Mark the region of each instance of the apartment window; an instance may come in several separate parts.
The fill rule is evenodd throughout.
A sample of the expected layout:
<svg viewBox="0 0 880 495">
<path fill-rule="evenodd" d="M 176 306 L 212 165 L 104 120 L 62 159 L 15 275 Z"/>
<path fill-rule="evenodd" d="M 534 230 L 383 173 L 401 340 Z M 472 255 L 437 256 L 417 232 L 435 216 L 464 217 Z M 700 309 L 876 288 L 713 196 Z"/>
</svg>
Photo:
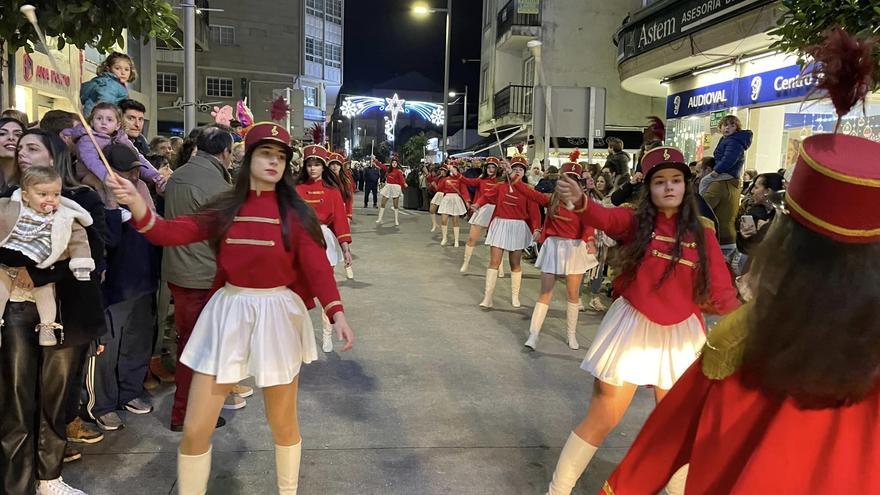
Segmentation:
<svg viewBox="0 0 880 495">
<path fill-rule="evenodd" d="M 325 9 L 326 19 L 330 22 L 341 25 L 342 23 L 342 0 L 325 0 Z"/>
<path fill-rule="evenodd" d="M 221 46 L 234 46 L 235 42 L 235 29 L 233 26 L 217 25 L 210 25 L 210 31 L 211 41 L 217 43 Z"/>
<path fill-rule="evenodd" d="M 481 71 L 480 80 L 480 88 L 481 102 L 486 102 L 489 100 L 488 87 L 488 74 L 489 68 L 484 66 Z"/>
<path fill-rule="evenodd" d="M 323 41 L 314 37 L 306 36 L 306 60 L 314 62 L 323 63 L 324 52 Z"/>
<path fill-rule="evenodd" d="M 336 68 L 342 68 L 342 46 L 337 44 L 329 43 L 329 42 L 325 44 L 326 52 L 326 65 Z"/>
<path fill-rule="evenodd" d="M 304 104 L 307 106 L 318 107 L 318 93 L 317 88 L 308 86 L 303 86 L 304 98 Z"/>
<path fill-rule="evenodd" d="M 206 77 L 206 94 L 210 97 L 214 97 L 233 98 L 233 81 L 231 78 L 213 77 Z"/>
<path fill-rule="evenodd" d="M 174 94 L 178 93 L 178 75 L 173 73 L 163 73 L 159 72 L 157 75 L 157 91 L 160 93 L 170 93 Z"/>
<path fill-rule="evenodd" d="M 306 11 L 307 13 L 317 17 L 323 17 L 324 13 L 324 8 L 325 0 L 306 0 Z"/>
</svg>

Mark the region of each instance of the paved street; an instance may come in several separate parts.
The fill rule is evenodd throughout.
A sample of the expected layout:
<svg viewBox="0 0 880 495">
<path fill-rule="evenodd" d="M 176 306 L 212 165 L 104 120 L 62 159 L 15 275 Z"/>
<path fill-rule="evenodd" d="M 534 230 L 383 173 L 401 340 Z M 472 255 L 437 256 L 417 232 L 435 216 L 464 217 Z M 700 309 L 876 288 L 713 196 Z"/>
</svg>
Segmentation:
<svg viewBox="0 0 880 495">
<path fill-rule="evenodd" d="M 394 227 L 390 208 L 380 229 L 374 223 L 378 209 L 356 210 L 353 227 L 356 281 L 345 281 L 343 270 L 337 272 L 348 318 L 356 334 L 356 347 L 349 353 L 323 355 L 302 371 L 299 405 L 304 448 L 299 491 L 303 494 L 543 494 L 562 446 L 573 424 L 584 415 L 593 379 L 578 368 L 600 319 L 596 315 L 582 312 L 579 333 L 582 350 L 570 351 L 565 344 L 564 297 L 560 285 L 544 327 L 538 352 L 525 352 L 523 345 L 538 285 L 536 269 L 526 263 L 521 310 L 511 309 L 509 277 L 499 280 L 494 312 L 481 311 L 477 305 L 482 295 L 487 249 L 479 247 L 466 277 L 458 273 L 464 248 L 439 247 L 440 234 L 429 234 L 430 220 L 426 213 L 403 211 L 399 228 Z M 178 434 L 168 431 L 172 387 L 161 387 L 155 395 L 156 412 L 145 416 L 127 415 L 126 429 L 108 434 L 101 444 L 85 447 L 84 460 L 65 466 L 65 481 L 92 494 L 156 495 L 174 493 Z M 223 413 L 229 424 L 214 435 L 214 460 L 209 494 L 275 494 L 273 442 L 264 417 L 262 398 L 258 392 L 241 411 Z M 650 391 L 640 390 L 624 424 L 607 439 L 574 493 L 596 493 L 637 432 L 653 404 Z M 321 320 L 316 313 L 312 318 L 319 333 Z"/>
</svg>

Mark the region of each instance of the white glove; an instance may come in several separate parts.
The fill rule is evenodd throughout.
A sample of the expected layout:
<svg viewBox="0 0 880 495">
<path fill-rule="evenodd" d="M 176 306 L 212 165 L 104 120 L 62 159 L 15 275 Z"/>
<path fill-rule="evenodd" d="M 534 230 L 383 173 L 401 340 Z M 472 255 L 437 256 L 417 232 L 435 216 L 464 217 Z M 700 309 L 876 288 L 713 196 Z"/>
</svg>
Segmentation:
<svg viewBox="0 0 880 495">
<path fill-rule="evenodd" d="M 120 214 L 121 212 L 121 219 L 123 223 L 127 222 L 132 218 L 132 214 L 129 210 L 122 208 Z"/>
</svg>

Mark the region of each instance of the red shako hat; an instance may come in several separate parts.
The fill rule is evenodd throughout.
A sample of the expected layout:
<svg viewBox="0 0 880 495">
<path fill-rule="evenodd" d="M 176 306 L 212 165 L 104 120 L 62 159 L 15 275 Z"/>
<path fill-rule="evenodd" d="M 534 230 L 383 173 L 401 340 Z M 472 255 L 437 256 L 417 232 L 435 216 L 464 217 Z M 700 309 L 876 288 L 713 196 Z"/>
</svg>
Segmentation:
<svg viewBox="0 0 880 495">
<path fill-rule="evenodd" d="M 880 143 L 858 137 L 839 134 L 818 134 L 807 138 L 802 142 L 795 168 L 787 185 L 785 204 L 792 218 L 809 229 L 839 242 L 848 243 L 871 243 L 880 241 L 880 209 L 876 208 L 880 201 Z"/>
<path fill-rule="evenodd" d="M 511 167 L 520 167 L 524 171 L 528 171 L 528 164 L 527 159 L 524 155 L 518 154 L 513 156 L 510 162 Z"/>
<path fill-rule="evenodd" d="M 576 162 L 580 156 L 580 152 L 579 149 L 574 149 L 569 155 L 569 161 L 563 164 L 560 171 L 561 174 L 568 174 L 576 176 L 577 179 L 580 179 L 583 173 L 583 166 Z"/>
<path fill-rule="evenodd" d="M 486 165 L 493 165 L 497 167 L 500 166 L 500 161 L 497 157 L 493 156 L 491 156 L 486 159 Z"/>
<path fill-rule="evenodd" d="M 325 165 L 328 163 L 329 153 L 326 148 L 320 145 L 312 144 L 305 147 L 303 151 L 304 161 L 312 158 L 316 158 L 323 162 Z"/>
<path fill-rule="evenodd" d="M 667 168 L 675 168 L 683 172 L 686 179 L 691 177 L 691 173 L 689 168 L 686 164 L 684 155 L 679 149 L 667 146 L 662 146 L 650 150 L 643 155 L 641 163 L 641 171 L 646 181 L 656 171 Z"/>
<path fill-rule="evenodd" d="M 287 153 L 289 160 L 292 155 L 293 151 L 290 145 L 290 136 L 287 130 L 281 126 L 273 122 L 260 122 L 251 126 L 245 138 L 245 146 L 246 152 L 250 152 L 254 148 L 260 144 L 268 142 L 273 142 L 282 145 Z"/>
<path fill-rule="evenodd" d="M 345 156 L 341 153 L 335 152 L 328 152 L 327 163 L 336 162 L 340 163 L 341 166 L 346 160 Z"/>
</svg>

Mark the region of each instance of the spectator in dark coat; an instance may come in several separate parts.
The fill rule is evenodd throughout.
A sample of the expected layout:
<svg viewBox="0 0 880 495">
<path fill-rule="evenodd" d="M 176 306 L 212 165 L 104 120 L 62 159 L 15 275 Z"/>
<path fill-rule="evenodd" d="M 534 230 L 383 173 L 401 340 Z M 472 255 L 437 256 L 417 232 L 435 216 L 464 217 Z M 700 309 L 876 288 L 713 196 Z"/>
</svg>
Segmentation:
<svg viewBox="0 0 880 495">
<path fill-rule="evenodd" d="M 630 172 L 629 164 L 631 160 L 628 154 L 623 151 L 623 141 L 615 137 L 610 137 L 605 140 L 608 146 L 609 155 L 603 168 L 608 168 L 614 176 L 621 176 Z"/>
<path fill-rule="evenodd" d="M 372 193 L 373 199 L 373 207 L 376 208 L 377 204 L 378 186 L 381 178 L 381 170 L 373 164 L 371 161 L 363 171 L 364 189 L 365 190 L 364 197 L 364 208 L 368 207 L 369 198 Z"/>
</svg>

